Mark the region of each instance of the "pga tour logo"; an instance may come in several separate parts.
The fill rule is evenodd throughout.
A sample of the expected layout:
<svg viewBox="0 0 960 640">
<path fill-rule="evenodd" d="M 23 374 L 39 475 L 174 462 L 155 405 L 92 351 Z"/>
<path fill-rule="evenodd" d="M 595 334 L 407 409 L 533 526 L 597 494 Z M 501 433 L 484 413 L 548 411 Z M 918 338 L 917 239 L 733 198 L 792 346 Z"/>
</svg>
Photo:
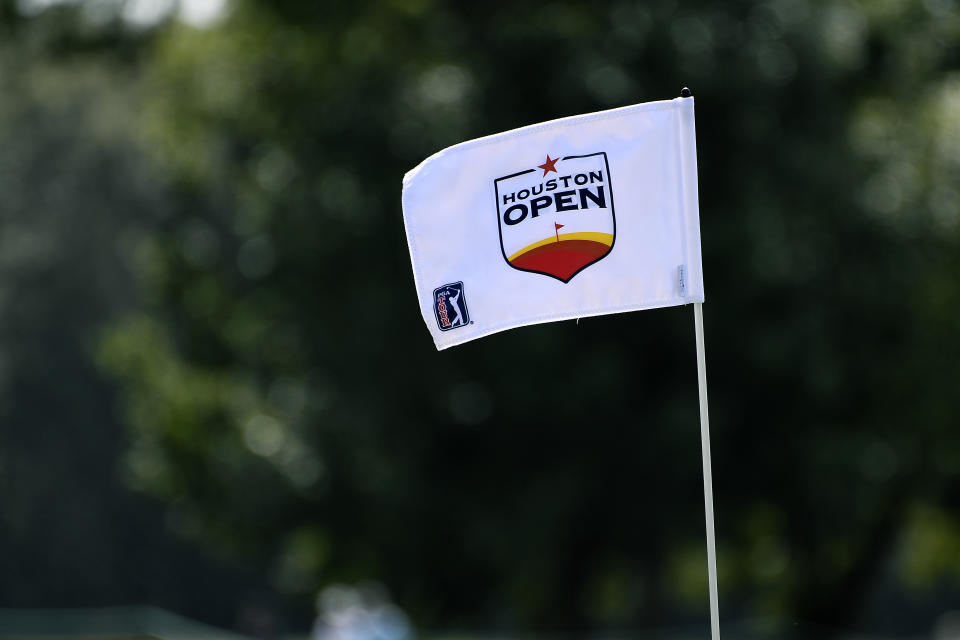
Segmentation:
<svg viewBox="0 0 960 640">
<path fill-rule="evenodd" d="M 605 151 L 591 154 L 553 158 L 548 154 L 544 163 L 494 180 L 502 256 L 515 269 L 545 275 L 566 283 L 581 271 L 609 254 L 614 244 L 616 227 L 608 161 Z"/>
<path fill-rule="evenodd" d="M 462 282 L 457 282 L 444 285 L 434 290 L 433 299 L 435 315 L 441 331 L 445 331 L 458 327 L 465 326 L 470 323 L 469 315 L 463 291 L 464 287 Z"/>
</svg>

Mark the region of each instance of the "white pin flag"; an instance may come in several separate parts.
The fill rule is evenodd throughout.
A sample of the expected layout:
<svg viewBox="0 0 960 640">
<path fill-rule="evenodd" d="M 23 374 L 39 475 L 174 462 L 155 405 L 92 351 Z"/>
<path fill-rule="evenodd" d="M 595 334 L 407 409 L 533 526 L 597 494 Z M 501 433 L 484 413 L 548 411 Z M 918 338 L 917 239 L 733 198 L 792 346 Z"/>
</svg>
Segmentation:
<svg viewBox="0 0 960 640">
<path fill-rule="evenodd" d="M 555 120 L 461 143 L 431 156 L 404 176 L 402 203 L 420 310 L 439 350 L 513 327 L 567 319 L 685 304 L 704 301 L 701 262 L 693 98 L 679 98 Z"/>
<path fill-rule="evenodd" d="M 708 576 L 712 640 L 719 640 L 719 616 L 702 308 L 704 297 L 700 246 L 694 106 L 689 90 L 683 90 L 684 97 L 560 119 L 458 144 L 428 158 L 404 177 L 402 204 L 420 310 L 439 350 L 513 327 L 574 318 L 694 303 L 706 527 Z"/>
</svg>

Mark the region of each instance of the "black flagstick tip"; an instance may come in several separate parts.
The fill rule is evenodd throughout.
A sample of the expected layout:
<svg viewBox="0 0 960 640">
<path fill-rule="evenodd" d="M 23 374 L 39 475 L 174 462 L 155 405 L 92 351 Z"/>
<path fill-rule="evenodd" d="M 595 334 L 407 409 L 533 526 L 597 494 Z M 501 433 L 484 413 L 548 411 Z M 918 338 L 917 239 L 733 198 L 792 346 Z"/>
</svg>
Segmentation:
<svg viewBox="0 0 960 640">
<path fill-rule="evenodd" d="M 681 97 L 686 98 L 691 97 L 692 94 L 689 88 L 686 87 L 682 88 L 681 93 L 680 92 Z"/>
</svg>

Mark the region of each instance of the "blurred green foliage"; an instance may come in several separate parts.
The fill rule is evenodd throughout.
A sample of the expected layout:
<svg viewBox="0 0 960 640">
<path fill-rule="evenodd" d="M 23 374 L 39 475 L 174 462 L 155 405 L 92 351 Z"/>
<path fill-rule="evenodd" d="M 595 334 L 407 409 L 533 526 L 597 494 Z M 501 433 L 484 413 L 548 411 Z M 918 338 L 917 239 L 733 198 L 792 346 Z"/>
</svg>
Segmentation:
<svg viewBox="0 0 960 640">
<path fill-rule="evenodd" d="M 2 326 L 17 377 L 36 380 L 39 394 L 16 403 L 31 430 L 46 389 L 85 384 L 108 397 L 110 386 L 80 355 L 93 352 L 122 390 L 123 479 L 164 502 L 170 528 L 194 543 L 248 563 L 277 590 L 303 603 L 332 581 L 381 580 L 422 627 L 555 630 L 626 629 L 706 619 L 706 581 L 692 323 L 686 308 L 514 330 L 436 354 L 417 312 L 399 209 L 400 178 L 424 157 L 449 144 L 542 120 L 675 95 L 687 84 L 697 97 L 701 206 L 722 615 L 884 631 L 926 631 L 960 596 L 960 452 L 956 392 L 960 369 L 960 14 L 950 0 L 699 2 L 521 3 L 231 1 L 220 18 L 199 28 L 172 17 L 137 18 L 138 1 L 2 4 L 0 181 L 7 313 Z M 59 380 L 22 377 L 49 353 L 73 355 Z M 76 417 L 48 427 L 48 436 L 108 419 L 65 401 Z"/>
</svg>

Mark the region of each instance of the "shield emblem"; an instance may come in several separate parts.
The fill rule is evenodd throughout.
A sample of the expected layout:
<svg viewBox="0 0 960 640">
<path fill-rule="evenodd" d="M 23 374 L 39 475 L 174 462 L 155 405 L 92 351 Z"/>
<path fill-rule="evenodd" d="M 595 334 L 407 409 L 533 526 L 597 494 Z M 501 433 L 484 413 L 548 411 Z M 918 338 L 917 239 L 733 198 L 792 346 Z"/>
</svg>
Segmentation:
<svg viewBox="0 0 960 640">
<path fill-rule="evenodd" d="M 518 270 L 545 275 L 567 283 L 582 270 L 604 258 L 613 248 L 615 237 L 615 212 L 608 162 L 605 151 L 591 154 L 553 158 L 548 154 L 544 164 L 499 178 L 494 181 L 502 255 L 510 266 Z"/>
</svg>

